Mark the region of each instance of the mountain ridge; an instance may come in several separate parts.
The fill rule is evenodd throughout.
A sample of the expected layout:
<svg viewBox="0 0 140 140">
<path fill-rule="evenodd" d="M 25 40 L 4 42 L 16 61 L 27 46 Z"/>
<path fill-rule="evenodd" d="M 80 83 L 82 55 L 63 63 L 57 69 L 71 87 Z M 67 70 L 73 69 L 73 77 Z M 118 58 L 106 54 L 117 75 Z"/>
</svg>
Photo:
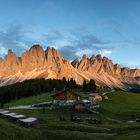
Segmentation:
<svg viewBox="0 0 140 140">
<path fill-rule="evenodd" d="M 64 58 L 56 49 L 48 47 L 45 51 L 40 45 L 37 44 L 32 46 L 29 50 L 23 52 L 21 57 L 17 57 L 15 53 L 11 50 L 8 50 L 8 53 L 4 58 L 0 59 L 0 86 L 3 86 L 23 81 L 28 79 L 41 78 L 50 79 L 48 78 L 55 79 L 62 79 L 64 76 L 67 79 L 73 78 L 78 84 L 82 84 L 83 80 L 90 81 L 88 80 L 93 79 L 95 80 L 97 85 L 102 86 L 106 86 L 113 89 L 116 88 L 124 90 L 127 90 L 132 87 L 130 86 L 135 84 L 140 85 L 140 82 L 138 77 L 140 77 L 140 71 L 139 69 L 135 69 L 127 68 L 128 67 L 121 68 L 119 64 L 113 64 L 112 60 L 106 57 L 102 57 L 101 55 L 92 55 L 89 59 L 84 53 L 83 56 L 80 60 L 76 58 L 70 64 L 70 60 Z"/>
</svg>

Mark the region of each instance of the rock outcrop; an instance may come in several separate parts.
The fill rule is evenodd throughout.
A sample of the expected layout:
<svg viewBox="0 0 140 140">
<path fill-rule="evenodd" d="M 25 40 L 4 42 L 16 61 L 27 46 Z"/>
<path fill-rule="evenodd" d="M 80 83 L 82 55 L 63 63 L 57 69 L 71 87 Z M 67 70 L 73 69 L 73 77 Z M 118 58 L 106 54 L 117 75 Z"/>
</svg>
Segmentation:
<svg viewBox="0 0 140 140">
<path fill-rule="evenodd" d="M 79 64 L 79 61 L 77 57 L 76 59 L 74 59 L 71 63 L 74 68 L 78 68 Z"/>
<path fill-rule="evenodd" d="M 21 62 L 19 58 L 18 59 L 14 52 L 11 51 L 13 50 L 8 50 L 8 54 L 2 59 L 0 61 L 0 75 L 1 77 L 5 76 L 3 77 L 7 76 L 12 75 L 16 73 L 20 70 L 21 66 Z"/>
<path fill-rule="evenodd" d="M 121 73 L 121 69 L 119 64 L 115 64 L 114 67 L 114 72 L 116 75 L 120 75 Z"/>
<path fill-rule="evenodd" d="M 22 68 L 21 66 L 21 71 L 22 73 L 26 73 L 27 72 L 35 69 L 36 68 L 40 68 L 46 64 L 45 52 L 44 51 L 42 47 L 38 45 L 36 45 L 32 46 L 29 50 L 30 51 L 27 51 L 22 54 L 21 60 L 21 64 Z"/>
<path fill-rule="evenodd" d="M 83 56 L 80 62 L 79 61 L 78 70 L 83 71 L 87 70 L 89 65 L 89 61 L 86 55 L 87 54 L 83 54 Z"/>
</svg>

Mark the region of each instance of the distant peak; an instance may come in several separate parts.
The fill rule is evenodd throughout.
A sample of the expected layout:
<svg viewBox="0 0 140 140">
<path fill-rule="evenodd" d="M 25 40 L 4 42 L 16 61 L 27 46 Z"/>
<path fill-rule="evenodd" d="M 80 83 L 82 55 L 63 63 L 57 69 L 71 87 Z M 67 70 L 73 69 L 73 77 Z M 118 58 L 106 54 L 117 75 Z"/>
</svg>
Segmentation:
<svg viewBox="0 0 140 140">
<path fill-rule="evenodd" d="M 115 66 L 121 66 L 117 63 L 115 64 L 113 65 Z"/>
<path fill-rule="evenodd" d="M 86 54 L 83 54 L 82 59 L 86 59 L 87 58 Z"/>
<path fill-rule="evenodd" d="M 102 56 L 103 55 L 99 54 L 95 56 L 98 57 L 102 58 Z"/>
<path fill-rule="evenodd" d="M 76 58 L 74 60 L 79 62 L 79 60 L 80 59 Z"/>
<path fill-rule="evenodd" d="M 8 49 L 8 54 L 11 53 L 13 53 L 12 49 Z"/>
<path fill-rule="evenodd" d="M 41 46 L 38 44 L 34 44 L 29 50 L 29 51 L 34 49 L 38 50 L 36 49 L 43 49 L 42 46 Z"/>
<path fill-rule="evenodd" d="M 103 59 L 109 59 L 105 56 L 103 56 Z"/>
<path fill-rule="evenodd" d="M 76 58 L 70 63 L 74 66 L 73 67 L 77 68 L 79 64 L 79 60 L 80 59 Z"/>
<path fill-rule="evenodd" d="M 16 54 L 11 50 L 13 49 L 9 49 L 8 52 L 9 53 L 5 56 L 15 56 L 16 58 Z"/>
<path fill-rule="evenodd" d="M 76 58 L 71 62 L 74 62 L 79 63 L 79 59 L 77 58 Z"/>
<path fill-rule="evenodd" d="M 99 53 L 97 56 L 96 54 L 96 59 L 100 61 L 102 61 L 102 57 Z"/>
<path fill-rule="evenodd" d="M 95 58 L 95 55 L 93 53 L 90 58 L 93 59 L 91 58 Z"/>
<path fill-rule="evenodd" d="M 46 50 L 52 49 L 51 48 L 49 45 Z"/>
</svg>

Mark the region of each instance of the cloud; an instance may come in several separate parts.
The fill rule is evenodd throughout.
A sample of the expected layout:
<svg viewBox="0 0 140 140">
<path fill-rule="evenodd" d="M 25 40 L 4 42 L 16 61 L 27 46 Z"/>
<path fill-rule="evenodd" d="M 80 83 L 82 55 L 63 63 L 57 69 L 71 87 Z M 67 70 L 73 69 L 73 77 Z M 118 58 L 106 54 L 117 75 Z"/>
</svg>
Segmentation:
<svg viewBox="0 0 140 140">
<path fill-rule="evenodd" d="M 61 32 L 57 30 L 51 30 L 47 32 L 48 33 L 42 35 L 42 44 L 47 44 L 54 47 L 60 51 L 60 52 L 63 56 L 68 58 L 72 60 L 73 59 L 76 57 L 80 58 L 81 57 L 83 53 L 85 53 L 89 56 L 94 53 L 95 54 L 99 52 L 100 51 L 107 50 L 111 50 L 115 48 L 112 46 L 111 46 L 110 42 L 106 41 L 104 41 L 92 33 L 87 30 L 82 28 L 83 29 L 78 29 L 74 31 L 61 31 Z"/>
<path fill-rule="evenodd" d="M 45 40 L 48 44 L 52 44 L 55 43 L 55 42 L 63 39 L 63 37 L 62 33 L 61 33 L 57 30 L 49 30 L 51 31 L 47 31 L 49 32 L 42 35 L 43 40 L 44 38 Z"/>
<path fill-rule="evenodd" d="M 103 52 L 106 54 L 112 54 L 112 51 L 106 50 Z"/>
<path fill-rule="evenodd" d="M 74 31 L 61 31 L 53 29 L 53 30 L 44 31 L 44 33 L 41 33 L 37 31 L 30 31 L 28 30 L 24 27 L 20 25 L 11 25 L 1 30 L 0 31 L 0 49 L 1 53 L 0 54 L 1 56 L 5 54 L 8 49 L 12 49 L 17 55 L 21 55 L 22 52 L 28 49 L 29 49 L 29 47 L 35 43 L 38 43 L 43 46 L 43 48 L 47 46 L 55 47 L 63 56 L 72 60 L 76 57 L 80 58 L 84 52 L 88 55 L 88 56 L 92 54 L 96 54 L 100 51 L 102 51 L 105 55 L 109 54 L 111 54 L 105 50 L 113 50 L 114 47 L 111 46 L 110 42 L 106 41 L 104 41 L 86 29 L 78 29 Z"/>
<path fill-rule="evenodd" d="M 24 52 L 23 51 L 27 50 L 34 44 L 38 44 L 42 45 L 42 38 L 43 40 L 41 33 L 37 32 L 34 32 L 34 30 L 29 29 L 22 25 L 9 25 L 7 26 L 2 29 L 0 29 L 0 48 L 1 48 L 0 50 L 4 50 L 0 53 L 0 58 L 2 55 L 2 57 L 6 54 L 8 53 L 6 52 L 8 49 L 12 49 L 18 56 L 22 56 L 20 55 Z"/>
<path fill-rule="evenodd" d="M 6 56 L 6 54 L 8 50 L 0 45 L 0 57 L 3 57 L 5 54 Z"/>
<path fill-rule="evenodd" d="M 59 48 L 58 49 L 62 55 L 66 58 L 72 59 L 76 56 L 75 53 L 75 48 L 73 46 L 67 45 L 68 46 L 64 46 Z"/>
<path fill-rule="evenodd" d="M 70 57 L 68 58 L 72 59 L 76 57 L 81 57 L 83 53 L 85 53 L 89 56 L 93 54 L 93 53 L 96 54 L 100 51 L 105 51 L 104 53 L 105 53 L 106 55 L 110 53 L 106 51 L 104 50 L 113 50 L 114 48 L 111 44 L 110 46 L 110 42 L 104 41 L 103 41 L 96 36 L 92 33 L 85 29 L 81 30 L 78 30 L 73 32 L 69 32 L 66 36 L 65 39 L 68 44 L 62 47 L 61 46 L 58 48 L 61 53 L 65 56 Z"/>
<path fill-rule="evenodd" d="M 96 36 L 92 34 L 92 33 L 85 29 L 79 29 L 79 30 L 72 32 L 71 33 L 72 37 L 73 35 L 73 40 L 71 40 L 75 42 L 73 43 L 77 43 L 77 45 L 85 46 L 83 45 L 87 44 L 85 45 L 90 45 L 90 46 L 94 44 L 104 44 L 107 42 L 104 42 L 101 40 Z"/>
<path fill-rule="evenodd" d="M 87 56 L 91 56 L 93 53 L 93 51 L 89 49 L 86 49 L 82 50 L 80 49 L 75 53 L 76 57 L 80 58 L 84 55 L 82 54 L 86 54 Z"/>
<path fill-rule="evenodd" d="M 0 30 L 0 49 L 1 53 L 0 54 L 3 55 L 5 54 L 8 49 L 12 49 L 16 54 L 20 55 L 23 50 L 24 52 L 24 50 L 29 48 L 28 45 L 29 45 L 31 41 L 28 37 L 27 35 L 26 37 L 26 32 L 23 26 L 19 25 L 9 25 L 11 26 L 7 26 L 7 27 Z"/>
<path fill-rule="evenodd" d="M 112 52 L 111 50 L 102 50 L 104 51 L 99 51 L 99 53 L 103 56 L 105 56 L 113 53 Z"/>
</svg>

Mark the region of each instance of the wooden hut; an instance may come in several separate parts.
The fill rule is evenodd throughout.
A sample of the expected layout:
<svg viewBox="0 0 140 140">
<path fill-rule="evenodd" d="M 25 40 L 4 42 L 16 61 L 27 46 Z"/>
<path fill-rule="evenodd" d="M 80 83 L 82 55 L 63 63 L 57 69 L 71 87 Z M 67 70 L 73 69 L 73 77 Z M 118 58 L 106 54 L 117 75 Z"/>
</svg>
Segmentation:
<svg viewBox="0 0 140 140">
<path fill-rule="evenodd" d="M 87 105 L 82 101 L 79 100 L 73 103 L 73 108 L 77 110 L 82 110 L 87 109 Z"/>
<path fill-rule="evenodd" d="M 80 95 L 79 95 L 75 92 L 69 89 L 65 89 L 65 90 L 57 92 L 56 93 L 51 96 L 53 96 L 53 100 L 79 100 L 80 99 Z"/>
<path fill-rule="evenodd" d="M 102 101 L 103 99 L 102 95 L 98 93 L 90 93 L 89 96 L 89 100 L 96 101 Z"/>
</svg>

